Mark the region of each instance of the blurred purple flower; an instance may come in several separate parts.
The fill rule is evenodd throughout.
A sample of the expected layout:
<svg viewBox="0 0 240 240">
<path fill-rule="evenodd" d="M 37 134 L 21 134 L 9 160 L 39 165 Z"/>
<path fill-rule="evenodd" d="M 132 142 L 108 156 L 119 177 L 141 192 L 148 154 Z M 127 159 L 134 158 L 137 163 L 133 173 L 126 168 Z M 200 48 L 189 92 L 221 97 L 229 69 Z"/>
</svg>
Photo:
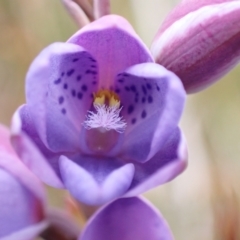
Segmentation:
<svg viewBox="0 0 240 240">
<path fill-rule="evenodd" d="M 125 19 L 118 16 L 110 15 L 89 24 L 78 32 L 65 43 L 54 43 L 41 52 L 32 64 L 27 75 L 26 86 L 26 95 L 27 103 L 18 109 L 13 119 L 13 141 L 15 148 L 23 161 L 32 171 L 46 183 L 55 187 L 66 187 L 74 197 L 83 202 L 94 205 L 103 204 L 121 196 L 133 196 L 172 179 L 186 168 L 186 145 L 181 133 L 177 127 L 182 112 L 185 99 L 185 93 L 182 85 L 177 76 L 159 65 L 152 62 L 152 58 L 148 50 Z"/>
<path fill-rule="evenodd" d="M 141 198 L 135 197 L 131 198 L 122 198 L 117 200 L 102 208 L 96 213 L 92 217 L 88 222 L 82 234 L 79 238 L 79 240 L 124 240 L 144 240 L 148 239 L 153 240 L 173 240 L 172 234 L 166 222 L 156 209 L 147 202 Z"/>
<path fill-rule="evenodd" d="M 38 180 L 20 161 L 17 157 L 12 148 L 9 141 L 10 137 L 10 134 L 6 128 L 0 125 L 0 240 L 30 240 L 37 236 L 47 226 L 47 222 L 45 219 L 45 202 L 43 189 L 40 182 Z"/>
<path fill-rule="evenodd" d="M 240 1 L 220 0 L 183 0 L 170 14 L 166 19 L 157 34 L 151 48 L 156 62 L 160 64 L 176 74 L 182 81 L 187 92 L 192 93 L 199 91 L 207 87 L 217 81 L 237 64 L 240 58 Z"/>
</svg>

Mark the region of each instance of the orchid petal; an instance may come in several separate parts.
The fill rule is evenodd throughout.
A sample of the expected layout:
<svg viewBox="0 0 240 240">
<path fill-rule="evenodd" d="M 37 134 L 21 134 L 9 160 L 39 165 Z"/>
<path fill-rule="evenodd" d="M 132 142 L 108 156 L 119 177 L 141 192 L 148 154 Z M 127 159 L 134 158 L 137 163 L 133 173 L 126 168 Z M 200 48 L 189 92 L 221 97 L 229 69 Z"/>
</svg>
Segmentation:
<svg viewBox="0 0 240 240">
<path fill-rule="evenodd" d="M 127 159 L 135 160 L 139 162 L 143 162 L 150 159 L 152 157 L 161 149 L 169 135 L 177 126 L 183 109 L 185 98 L 185 92 L 181 82 L 176 75 L 165 69 L 165 68 L 153 63 L 146 63 L 133 66 L 117 77 L 115 84 L 116 91 L 119 94 L 123 108 L 121 113 L 127 124 L 124 138 L 125 138 L 122 151 L 122 156 Z"/>
<path fill-rule="evenodd" d="M 112 82 L 117 74 L 127 68 L 135 64 L 146 62 L 152 62 L 152 57 L 147 48 L 136 34 L 128 22 L 123 18 L 119 16 L 113 15 L 108 15 L 88 25 L 83 28 L 69 39 L 68 42 L 72 43 L 77 44 L 85 48 L 97 61 L 99 65 L 99 73 L 100 87 L 107 88 L 111 87 Z"/>
<path fill-rule="evenodd" d="M 0 202 L 0 227 L 1 225 L 0 232 L 0 238 L 14 232 L 18 231 L 36 223 L 40 222 L 43 218 L 43 210 L 41 201 L 27 188 L 13 175 L 0 166 L 0 197 L 1 195 Z M 13 163 L 18 165 L 17 162 Z"/>
<path fill-rule="evenodd" d="M 150 189 L 165 183 L 171 180 L 177 176 L 186 168 L 187 164 L 187 148 L 185 139 L 181 131 L 177 128 L 171 135 L 167 141 L 163 149 L 158 152 L 154 157 L 147 162 L 142 164 L 140 163 L 135 163 L 135 173 L 133 181 L 129 191 L 124 195 L 128 197 L 131 196 L 135 196 L 144 192 Z"/>
<path fill-rule="evenodd" d="M 4 125 L 0 124 L 0 151 L 3 152 L 8 153 L 12 155 L 16 155 L 12 146 L 10 142 L 10 133 L 8 129 Z"/>
<path fill-rule="evenodd" d="M 155 240 L 174 240 L 169 227 L 166 222 L 160 214 L 151 204 L 140 198 L 135 197 L 131 198 L 119 199 L 102 208 L 92 216 L 84 230 L 79 240 L 107 240 L 136 240 L 144 240 L 148 239 Z"/>
<path fill-rule="evenodd" d="M 12 135 L 11 139 L 14 147 L 20 158 L 26 166 L 44 182 L 54 187 L 59 188 L 63 188 L 61 180 L 58 173 L 59 172 L 58 163 L 58 155 L 48 150 L 42 142 L 34 126 L 34 122 L 29 113 L 28 107 L 27 105 L 23 105 L 16 111 L 13 117 L 12 122 Z"/>
<path fill-rule="evenodd" d="M 202 7 L 183 16 L 173 23 L 163 32 L 157 35 L 152 46 L 152 52 L 157 62 L 178 75 L 182 81 L 187 92 L 191 93 L 199 91 L 209 86 L 218 80 L 237 64 L 240 58 L 240 8 L 240 1 L 228 1 L 223 3 L 210 5 Z"/>
<path fill-rule="evenodd" d="M 74 197 L 80 201 L 90 205 L 100 205 L 119 197 L 125 193 L 131 184 L 134 173 L 134 168 L 132 164 L 127 164 L 110 172 L 107 176 L 101 171 L 105 171 L 103 164 L 99 165 L 100 168 L 96 173 L 101 175 L 96 176 L 84 168 L 70 160 L 65 156 L 61 156 L 60 161 L 60 169 L 62 176 L 63 181 L 66 187 L 71 193 Z"/>
<path fill-rule="evenodd" d="M 31 240 L 38 236 L 38 234 L 42 232 L 48 226 L 48 222 L 46 221 L 41 221 L 41 222 L 34 224 L 23 229 L 19 231 L 15 232 L 12 233 L 8 235 L 1 238 L 0 239 L 1 240 Z"/>
<path fill-rule="evenodd" d="M 79 134 L 82 127 L 82 124 L 85 119 L 85 114 L 92 104 L 92 94 L 95 90 L 97 85 L 97 65 L 95 60 L 82 47 L 68 43 L 56 43 L 51 45 L 41 52 L 32 64 L 27 74 L 26 87 L 26 93 L 27 103 L 31 115 L 33 119 L 38 133 L 41 139 L 47 147 L 56 152 L 67 151 L 76 151 L 79 147 Z"/>
</svg>

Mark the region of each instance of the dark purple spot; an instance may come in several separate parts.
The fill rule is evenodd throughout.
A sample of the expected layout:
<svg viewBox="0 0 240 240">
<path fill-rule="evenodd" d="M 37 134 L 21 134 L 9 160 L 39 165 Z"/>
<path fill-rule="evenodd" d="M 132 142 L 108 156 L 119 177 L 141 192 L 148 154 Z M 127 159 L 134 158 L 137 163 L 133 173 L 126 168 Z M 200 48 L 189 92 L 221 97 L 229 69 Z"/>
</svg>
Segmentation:
<svg viewBox="0 0 240 240">
<path fill-rule="evenodd" d="M 153 101 L 153 100 L 152 96 L 148 96 L 148 103 L 152 103 Z"/>
<path fill-rule="evenodd" d="M 146 99 L 144 96 L 142 99 L 142 103 L 145 103 Z"/>
<path fill-rule="evenodd" d="M 72 69 L 67 72 L 67 76 L 71 76 L 74 72 L 76 70 Z"/>
<path fill-rule="evenodd" d="M 54 81 L 55 84 L 59 84 L 61 82 L 61 78 L 58 79 Z"/>
<path fill-rule="evenodd" d="M 64 108 L 60 111 L 64 114 L 66 114 L 66 109 Z"/>
<path fill-rule="evenodd" d="M 148 90 L 152 89 L 152 87 L 149 83 L 146 84 L 147 88 L 148 89 L 150 89 Z"/>
<path fill-rule="evenodd" d="M 96 65 L 92 65 L 89 67 L 96 68 Z"/>
<path fill-rule="evenodd" d="M 158 85 L 156 87 L 158 92 L 159 90 L 160 92 L 160 89 Z"/>
<path fill-rule="evenodd" d="M 98 82 L 95 81 L 93 81 L 92 84 L 94 85 Z"/>
<path fill-rule="evenodd" d="M 144 109 L 141 115 L 142 118 L 145 118 L 147 114 L 145 110 Z"/>
<path fill-rule="evenodd" d="M 71 89 L 73 90 L 71 92 L 73 97 L 77 96 L 76 95 L 76 93 L 75 89 Z"/>
<path fill-rule="evenodd" d="M 78 75 L 76 79 L 78 81 L 80 81 L 82 77 L 81 75 Z"/>
<path fill-rule="evenodd" d="M 138 103 L 138 97 L 135 97 L 135 103 Z"/>
<path fill-rule="evenodd" d="M 120 89 L 117 88 L 115 91 L 116 93 L 120 93 Z"/>
<path fill-rule="evenodd" d="M 123 83 L 124 81 L 124 79 L 119 79 L 118 82 Z"/>
<path fill-rule="evenodd" d="M 68 84 L 65 83 L 63 87 L 65 88 L 63 89 L 68 89 Z"/>
<path fill-rule="evenodd" d="M 131 91 L 136 92 L 136 87 L 133 85 L 130 86 Z"/>
<path fill-rule="evenodd" d="M 142 86 L 142 90 L 145 95 L 147 94 L 147 90 L 145 86 L 143 84 Z"/>
<path fill-rule="evenodd" d="M 96 60 L 94 58 L 90 57 L 89 58 L 92 62 L 96 62 Z"/>
<path fill-rule="evenodd" d="M 125 90 L 128 91 L 131 89 L 127 86 L 125 86 Z"/>
<path fill-rule="evenodd" d="M 96 75 L 97 73 L 97 72 L 89 69 L 84 73 L 89 74 L 91 74 Z"/>
<path fill-rule="evenodd" d="M 128 108 L 127 112 L 129 113 L 127 114 L 131 114 L 134 110 L 134 106 L 132 105 L 131 104 Z"/>
<path fill-rule="evenodd" d="M 131 124 L 135 124 L 136 122 L 136 118 L 133 118 L 131 122 L 133 123 Z"/>
<path fill-rule="evenodd" d="M 73 61 L 74 62 L 78 61 L 79 59 L 78 58 L 74 58 Z"/>
<path fill-rule="evenodd" d="M 125 77 L 128 77 L 129 75 L 125 73 L 121 74 Z"/>
<path fill-rule="evenodd" d="M 77 92 L 79 93 L 77 95 L 78 99 L 82 99 L 82 95 L 83 96 L 81 92 Z"/>
<path fill-rule="evenodd" d="M 82 85 L 81 89 L 83 90 L 81 91 L 87 91 L 87 86 L 86 85 Z"/>
<path fill-rule="evenodd" d="M 58 100 L 60 105 L 61 104 L 64 102 L 64 97 L 62 96 L 60 96 Z"/>
<path fill-rule="evenodd" d="M 62 78 L 65 74 L 65 72 L 62 72 L 61 74 Z"/>
</svg>

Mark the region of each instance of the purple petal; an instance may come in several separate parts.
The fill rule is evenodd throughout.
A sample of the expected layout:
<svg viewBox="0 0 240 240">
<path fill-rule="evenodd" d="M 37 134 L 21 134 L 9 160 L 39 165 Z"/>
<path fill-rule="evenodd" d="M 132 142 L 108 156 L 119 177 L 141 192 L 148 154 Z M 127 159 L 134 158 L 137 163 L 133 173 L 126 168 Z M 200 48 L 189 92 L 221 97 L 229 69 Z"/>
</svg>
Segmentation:
<svg viewBox="0 0 240 240">
<path fill-rule="evenodd" d="M 59 176 L 59 172 L 58 161 L 59 155 L 56 154 L 47 149 L 40 139 L 38 134 L 35 128 L 34 123 L 29 113 L 27 105 L 24 105 L 16 111 L 12 120 L 12 142 L 14 147 L 20 158 L 29 169 L 35 174 L 44 182 L 54 187 L 63 188 L 61 180 Z"/>
<path fill-rule="evenodd" d="M 169 135 L 177 126 L 183 109 L 185 98 L 185 92 L 181 82 L 175 74 L 156 64 L 150 63 L 146 63 L 133 66 L 125 72 L 118 76 L 115 83 L 115 87 L 120 97 L 123 108 L 121 112 L 124 120 L 128 123 L 125 132 L 122 156 L 125 158 L 135 160 L 141 162 L 148 160 L 158 152 L 164 144 Z"/>
<path fill-rule="evenodd" d="M 38 234 L 42 232 L 48 225 L 48 222 L 44 221 L 42 221 L 38 223 L 27 227 L 19 231 L 13 233 L 4 237 L 0 239 L 2 240 L 31 240 L 38 236 Z"/>
<path fill-rule="evenodd" d="M 166 222 L 157 210 L 150 204 L 144 200 L 140 198 L 135 197 L 133 198 L 127 198 L 119 199 L 102 208 L 96 213 L 92 217 L 88 223 L 82 235 L 79 240 L 124 240 L 147 240 L 145 239 L 154 240 L 174 240 L 169 227 Z"/>
<path fill-rule="evenodd" d="M 152 52 L 157 62 L 178 75 L 182 81 L 188 93 L 196 92 L 201 90 L 212 84 L 218 80 L 237 64 L 240 58 L 240 8 L 240 1 L 224 1 L 224 3 L 210 5 L 202 7 L 183 16 L 173 23 L 164 31 L 158 34 L 152 46 Z"/>
<path fill-rule="evenodd" d="M 171 13 L 167 16 L 162 25 L 158 34 L 162 33 L 164 31 L 176 21 L 183 17 L 185 15 L 200 8 L 204 6 L 221 3 L 233 1 L 234 0 L 197 0 L 199 1 L 193 0 L 182 0 L 177 6 L 175 9 L 173 9 Z"/>
<path fill-rule="evenodd" d="M 158 186 L 167 182 L 171 180 L 177 176 L 186 168 L 187 164 L 187 148 L 184 136 L 179 129 L 176 129 L 171 135 L 162 149 L 151 159 L 147 162 L 142 164 L 140 163 L 135 163 L 135 173 L 133 181 L 129 191 L 125 196 L 135 196 L 148 190 L 154 187 Z"/>
<path fill-rule="evenodd" d="M 1 124 L 0 125 L 0 151 L 3 152 L 7 153 L 11 155 L 15 155 L 16 157 L 16 154 L 14 150 L 10 141 L 10 132 L 8 128 Z"/>
<path fill-rule="evenodd" d="M 97 87 L 98 76 L 97 78 L 98 68 L 96 62 L 89 53 L 79 46 L 68 43 L 56 43 L 51 45 L 41 52 L 32 64 L 28 72 L 26 83 L 26 92 L 27 104 L 29 108 L 30 114 L 34 121 L 38 134 L 45 145 L 55 152 L 67 151 L 71 152 L 79 149 L 79 134 L 87 111 L 90 107 L 92 103 L 92 94 Z"/>
<path fill-rule="evenodd" d="M 109 166 L 112 166 L 110 161 L 107 167 L 106 162 L 97 158 L 95 162 L 96 165 L 92 165 L 92 159 L 85 158 L 85 162 L 89 160 L 90 161 L 89 166 L 92 169 L 87 169 L 75 163 L 63 155 L 60 159 L 60 169 L 62 176 L 63 181 L 66 187 L 71 193 L 74 197 L 80 201 L 90 205 L 100 205 L 119 197 L 125 193 L 131 184 L 134 173 L 134 168 L 133 164 L 127 164 L 121 167 L 115 169 L 109 172 Z M 97 161 L 102 162 L 98 165 Z M 95 167 L 94 169 L 91 167 Z"/>
<path fill-rule="evenodd" d="M 108 15 L 88 25 L 83 28 L 72 37 L 70 38 L 68 42 L 74 43 L 79 45 L 85 48 L 88 52 L 92 54 L 97 61 L 99 65 L 99 71 L 100 87 L 106 88 L 110 87 L 115 77 L 118 73 L 131 66 L 135 64 L 146 62 L 152 62 L 152 57 L 147 48 L 136 34 L 129 23 L 123 18 L 115 15 L 114 15 Z"/>
<path fill-rule="evenodd" d="M 0 202 L 0 238 L 35 224 L 39 222 L 43 219 L 43 208 L 42 203 L 33 192 L 24 185 L 19 180 L 4 169 L 0 165 L 0 197 L 1 195 Z M 28 177 L 28 181 L 32 181 L 32 179 Z M 11 162 L 11 164 L 18 164 L 15 162 Z M 29 183 L 28 185 L 33 185 L 33 183 Z M 37 189 L 34 190 L 36 193 Z"/>
<path fill-rule="evenodd" d="M 5 171 L 14 176 L 20 182 L 31 192 L 42 202 L 43 206 L 45 202 L 45 197 L 44 190 L 40 182 L 33 173 L 30 172 L 22 163 L 17 157 L 16 154 L 8 153 L 10 152 L 5 152 L 2 145 L 0 145 L 0 150 L 1 148 L 0 155 L 0 168 L 5 169 Z M 3 136 L 1 133 L 1 137 Z M 3 141 L 6 142 L 6 141 L 7 140 Z"/>
</svg>

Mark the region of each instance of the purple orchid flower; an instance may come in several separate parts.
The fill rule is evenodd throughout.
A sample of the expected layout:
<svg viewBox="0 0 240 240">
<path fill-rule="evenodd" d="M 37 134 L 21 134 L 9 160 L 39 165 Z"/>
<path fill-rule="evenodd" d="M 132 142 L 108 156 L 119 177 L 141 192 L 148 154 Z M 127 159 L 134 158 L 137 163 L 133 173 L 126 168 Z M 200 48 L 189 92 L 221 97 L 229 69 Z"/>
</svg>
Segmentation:
<svg viewBox="0 0 240 240">
<path fill-rule="evenodd" d="M 176 74 L 182 81 L 187 92 L 192 93 L 202 90 L 218 80 L 235 66 L 238 62 L 240 58 L 240 1 L 222 0 L 183 0 L 170 14 L 166 19 L 157 34 L 151 48 L 156 62 L 160 64 Z"/>
<path fill-rule="evenodd" d="M 13 119 L 13 135 L 12 139 L 16 150 L 25 164 L 41 179 L 46 183 L 57 188 L 66 187 L 77 200 L 93 205 L 103 204 L 122 196 L 133 196 L 172 179 L 185 169 L 187 156 L 186 151 L 186 144 L 180 131 L 177 127 L 182 112 L 185 99 L 185 92 L 181 82 L 175 74 L 154 63 L 148 50 L 125 19 L 118 16 L 108 15 L 84 27 L 65 43 L 54 43 L 41 52 L 32 64 L 27 75 L 26 84 L 26 95 L 27 103 L 18 109 Z"/>
<path fill-rule="evenodd" d="M 88 222 L 82 234 L 79 238 L 79 240 L 107 240 L 136 240 L 144 240 L 148 239 L 155 240 L 173 240 L 172 234 L 166 222 L 156 209 L 147 202 L 141 198 L 134 197 L 132 198 L 125 198 L 119 199 L 102 208 L 96 213 L 92 217 Z"/>
<path fill-rule="evenodd" d="M 45 219 L 45 201 L 43 189 L 39 181 L 22 163 L 17 157 L 13 150 L 9 141 L 10 137 L 9 131 L 4 127 L 0 125 L 0 240 L 30 240 L 37 236 L 48 225 Z"/>
</svg>

